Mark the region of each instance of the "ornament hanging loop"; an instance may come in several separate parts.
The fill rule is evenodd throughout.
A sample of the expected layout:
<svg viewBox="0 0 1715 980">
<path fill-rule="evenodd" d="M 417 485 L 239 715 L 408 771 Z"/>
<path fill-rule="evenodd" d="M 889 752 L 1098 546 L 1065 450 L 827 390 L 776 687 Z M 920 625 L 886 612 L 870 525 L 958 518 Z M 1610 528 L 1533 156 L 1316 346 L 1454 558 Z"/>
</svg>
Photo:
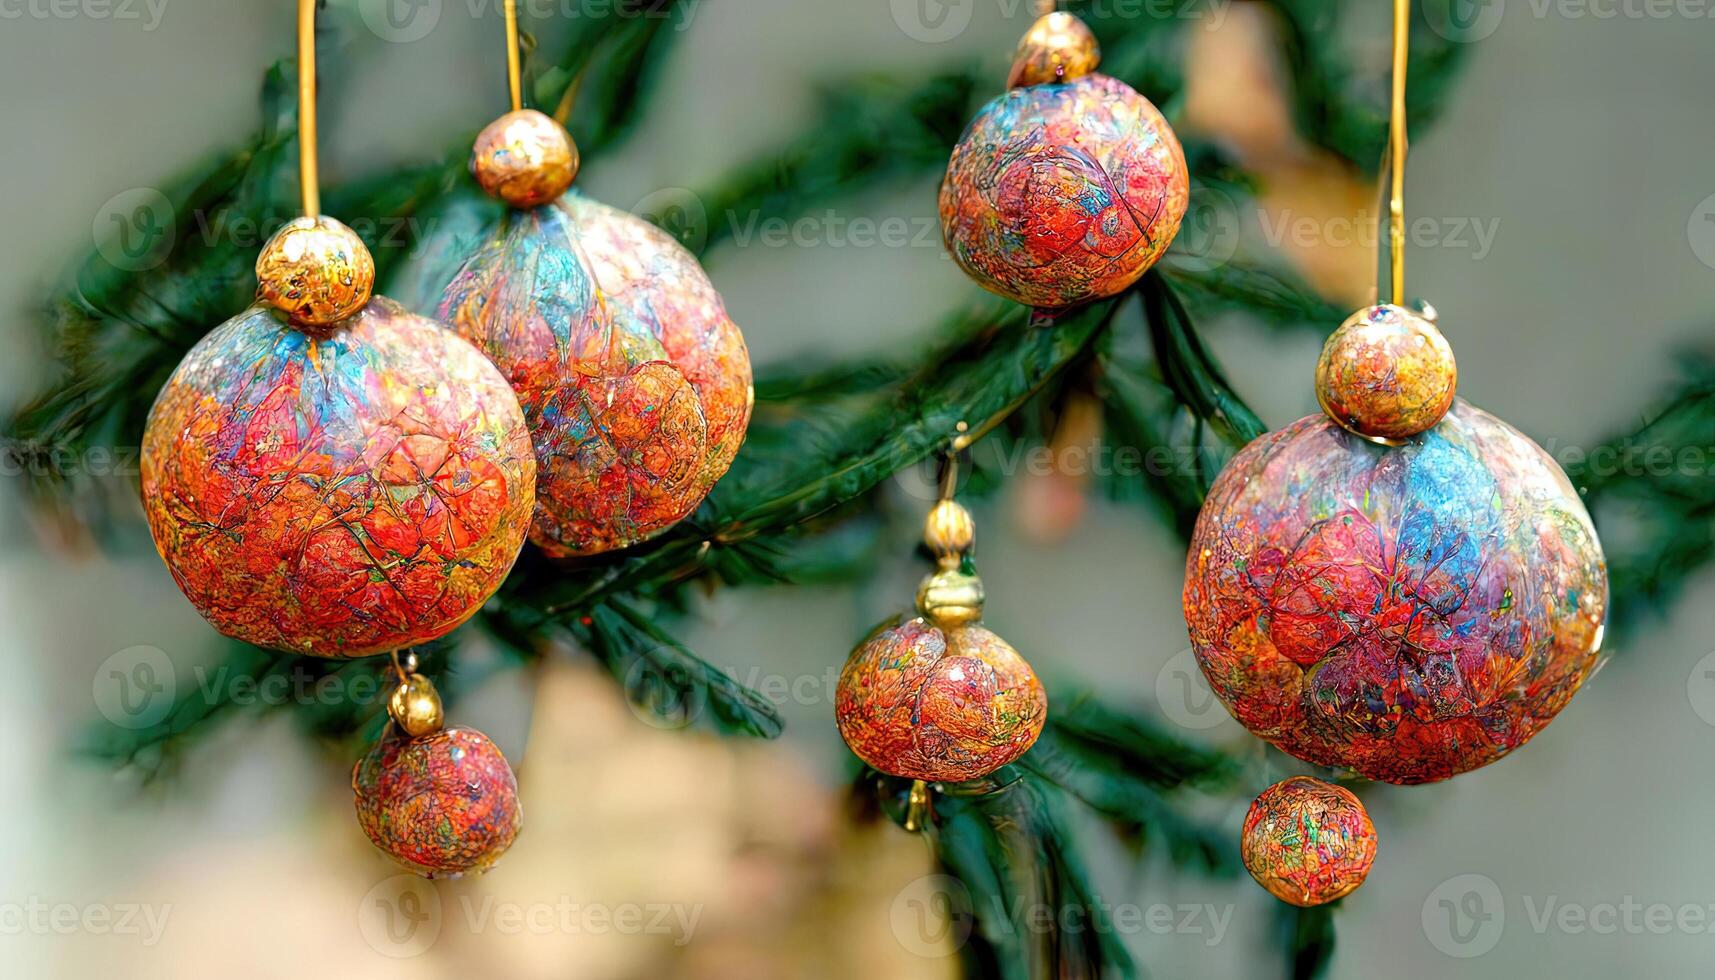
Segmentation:
<svg viewBox="0 0 1715 980">
<path fill-rule="evenodd" d="M 928 784 L 923 780 L 914 780 L 909 791 L 907 806 L 903 828 L 908 832 L 919 833 L 926 827 L 931 817 L 931 798 Z"/>
<path fill-rule="evenodd" d="M 1394 0 L 1392 47 L 1392 66 L 1389 141 L 1385 160 L 1389 173 L 1388 214 L 1388 237 L 1391 304 L 1403 307 L 1405 302 L 1404 250 L 1405 234 L 1404 176 L 1408 145 L 1405 100 L 1410 28 L 1410 0 Z"/>
<path fill-rule="evenodd" d="M 313 219 L 319 216 L 319 188 L 317 156 L 315 28 L 318 0 L 298 0 L 298 78 L 301 205 L 304 216 Z"/>
<path fill-rule="evenodd" d="M 520 43 L 516 4 L 516 0 L 504 0 L 504 15 L 507 45 L 507 67 L 511 109 L 515 112 L 523 109 L 522 94 L 522 77 Z"/>
</svg>

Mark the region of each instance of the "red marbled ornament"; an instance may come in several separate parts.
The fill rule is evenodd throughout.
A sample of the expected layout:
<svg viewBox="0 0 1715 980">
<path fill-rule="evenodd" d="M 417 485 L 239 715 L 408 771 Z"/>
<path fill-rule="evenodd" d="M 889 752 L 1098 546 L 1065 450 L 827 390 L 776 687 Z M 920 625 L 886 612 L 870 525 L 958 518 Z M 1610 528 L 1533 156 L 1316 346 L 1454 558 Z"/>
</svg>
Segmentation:
<svg viewBox="0 0 1715 980">
<path fill-rule="evenodd" d="M 943 630 L 920 617 L 901 619 L 879 627 L 852 652 L 837 683 L 835 719 L 843 739 L 855 754 L 876 769 L 899 777 L 955 783 L 984 776 L 1024 755 L 1040 734 L 1047 714 L 1046 693 L 1028 663 L 1002 639 L 977 623 Z"/>
<path fill-rule="evenodd" d="M 1366 878 L 1377 854 L 1377 836 L 1372 822 L 1360 800 L 1346 789 L 1307 776 L 1294 776 L 1268 787 L 1252 802 L 1244 821 L 1241 836 L 1241 859 L 1251 876 L 1274 896 L 1295 906 L 1308 907 L 1332 902 L 1356 890 Z"/>
<path fill-rule="evenodd" d="M 534 494 L 535 469 L 522 413 L 508 384 L 480 352 L 442 327 L 377 296 L 356 315 L 324 329 L 299 330 L 272 311 L 256 306 L 212 331 L 188 353 L 156 399 L 142 442 L 141 483 L 144 508 L 159 552 L 193 606 L 221 632 L 262 647 L 318 656 L 356 657 L 409 647 L 443 636 L 472 615 L 503 581 L 522 547 Z"/>
<path fill-rule="evenodd" d="M 440 317 L 484 350 L 512 381 L 528 418 L 539 467 L 537 513 L 530 538 L 552 556 L 586 555 L 627 547 L 670 528 L 695 510 L 730 465 L 744 437 L 753 398 L 748 353 L 718 294 L 691 254 L 649 223 L 573 193 L 534 210 L 508 212 L 480 231 L 481 241 L 440 293 Z"/>
<path fill-rule="evenodd" d="M 352 781 L 358 820 L 366 835 L 380 849 L 411 870 L 432 878 L 488 870 L 509 848 L 521 828 L 522 816 L 514 774 L 505 757 L 489 738 L 474 729 L 455 727 L 412 739 L 390 724 L 381 741 L 354 767 Z"/>
<path fill-rule="evenodd" d="M 1167 122 L 1148 100 L 1117 79 L 1096 72 L 1061 84 L 1030 85 L 1012 90 L 983 107 L 954 149 L 941 191 L 939 209 L 946 245 L 961 267 L 984 288 L 1010 299 L 1036 307 L 1059 308 L 1117 294 L 1131 285 L 1161 256 L 1175 236 L 1188 205 L 1188 173 L 1181 145 Z"/>
<path fill-rule="evenodd" d="M 1580 498 L 1553 460 L 1530 439 L 1488 414 L 1458 400 L 1438 425 L 1398 446 L 1377 445 L 1317 414 L 1253 441 L 1217 477 L 1198 517 L 1187 562 L 1183 603 L 1193 649 L 1215 693 L 1246 728 L 1298 758 L 1397 784 L 1440 780 L 1494 761 L 1530 739 L 1565 706 L 1596 664 L 1608 603 L 1608 580 L 1599 542 Z"/>
</svg>

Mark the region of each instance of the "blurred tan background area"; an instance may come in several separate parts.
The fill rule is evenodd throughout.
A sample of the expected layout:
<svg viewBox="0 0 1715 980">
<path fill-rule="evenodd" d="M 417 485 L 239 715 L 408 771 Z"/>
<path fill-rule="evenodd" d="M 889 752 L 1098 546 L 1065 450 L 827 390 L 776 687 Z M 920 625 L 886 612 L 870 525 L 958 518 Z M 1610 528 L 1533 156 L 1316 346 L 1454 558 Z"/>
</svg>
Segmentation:
<svg viewBox="0 0 1715 980">
<path fill-rule="evenodd" d="M 914 978 L 955 976 L 951 944 L 917 920 L 930 857 L 924 842 L 892 828 L 855 826 L 844 798 L 849 763 L 831 723 L 831 672 L 869 625 L 905 606 L 920 572 L 909 553 L 919 503 L 900 493 L 897 546 L 871 586 L 723 592 L 702 602 L 683 632 L 693 649 L 745 679 L 784 681 L 787 735 L 770 744 L 653 728 L 579 654 L 497 677 L 456 707 L 455 719 L 492 734 L 518 768 L 528 822 L 519 843 L 494 873 L 469 882 L 415 884 L 367 846 L 351 815 L 347 760 L 325 755 L 278 713 L 224 725 L 168 783 L 140 791 L 66 748 L 99 717 L 92 692 L 109 657 L 139 645 L 165 650 L 184 685 L 217 645 L 146 544 L 108 555 L 73 549 L 18 505 L 17 479 L 6 479 L 0 536 L 5 632 L 1 640 L 0 973 L 12 977 Z M 1408 207 L 1441 230 L 1410 253 L 1411 292 L 1433 302 L 1459 355 L 1462 394 L 1549 445 L 1583 444 L 1631 426 L 1672 387 L 1677 349 L 1708 346 L 1715 298 L 1715 227 L 1696 220 L 1714 206 L 1715 18 L 1645 15 L 1642 5 L 1491 3 L 1502 15 L 1474 49 L 1440 122 L 1414 142 Z M 1704 773 L 1714 742 L 1715 583 L 1701 575 L 1669 617 L 1638 630 L 1555 724 L 1513 758 L 1442 785 L 1365 791 L 1383 843 L 1369 883 L 1341 908 L 1334 978 L 1708 976 L 1715 927 L 1715 862 L 1706 843 L 1715 785 Z M 261 69 L 292 50 L 292 5 L 284 0 L 0 0 L 0 89 L 6 91 L 0 287 L 10 356 L 0 361 L 0 390 L 10 406 L 49 376 L 33 313 L 70 260 L 87 251 L 104 202 L 184 171 L 253 130 Z M 912 75 L 980 61 L 999 88 L 1029 5 L 998 0 L 948 0 L 970 26 L 945 43 L 923 43 L 900 26 L 901 0 L 710 0 L 698 5 L 637 134 L 580 176 L 583 189 L 623 207 L 664 188 L 700 187 L 798 133 L 814 111 L 813 83 L 869 70 Z M 1069 499 L 1054 477 L 1021 476 L 978 512 L 991 623 L 1050 677 L 1077 677 L 1260 762 L 1262 746 L 1223 716 L 1196 715 L 1179 609 L 1183 545 L 1142 509 Z M 1265 183 L 1246 235 L 1269 243 L 1325 291 L 1357 306 L 1371 291 L 1374 243 L 1340 221 L 1376 212 L 1375 184 L 1304 145 L 1291 132 L 1274 24 L 1248 4 L 1213 3 L 1191 42 L 1183 129 L 1217 137 Z M 927 326 L 975 291 L 931 240 L 929 247 L 718 246 L 707 261 L 758 361 L 924 348 Z M 347 0 L 327 14 L 351 35 L 337 91 L 323 90 L 323 173 L 329 183 L 435 154 L 504 109 L 498 5 L 447 0 L 431 30 L 415 41 L 384 40 Z M 1157 855 L 1134 867 L 1116 844 L 1092 851 L 1102 901 L 1171 908 L 1189 926 L 1129 933 L 1129 947 L 1154 977 L 1281 975 L 1272 900 L 1250 883 L 1176 876 Z M 1321 337 L 1224 319 L 1206 327 L 1236 386 L 1272 426 L 1314 410 L 1308 382 Z M 1493 883 L 1504 918 L 1493 938 L 1438 935 L 1430 914 L 1468 875 Z M 929 178 L 835 203 L 841 217 L 930 219 L 936 182 Z M 1386 11 L 1378 4 L 1373 58 L 1385 59 Z M 551 47 L 555 25 L 530 23 Z"/>
</svg>

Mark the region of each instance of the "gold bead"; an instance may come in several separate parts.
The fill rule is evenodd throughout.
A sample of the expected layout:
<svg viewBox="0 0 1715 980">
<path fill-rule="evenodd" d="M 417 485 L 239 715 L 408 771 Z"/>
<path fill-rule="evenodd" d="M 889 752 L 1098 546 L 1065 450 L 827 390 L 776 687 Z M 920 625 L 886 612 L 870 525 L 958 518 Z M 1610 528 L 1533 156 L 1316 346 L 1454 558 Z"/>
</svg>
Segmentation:
<svg viewBox="0 0 1715 980">
<path fill-rule="evenodd" d="M 388 703 L 388 711 L 393 720 L 411 737 L 419 737 L 439 731 L 443 724 L 443 710 L 441 700 L 431 681 L 425 675 L 413 674 L 393 691 Z"/>
<path fill-rule="evenodd" d="M 570 187 L 579 169 L 579 154 L 569 134 L 558 122 L 536 110 L 524 109 L 503 115 L 483 129 L 475 141 L 470 166 L 473 176 L 486 192 L 516 208 L 532 208 L 557 199 Z"/>
<path fill-rule="evenodd" d="M 1008 82 L 1009 88 L 1048 83 L 1065 82 L 1093 73 L 1099 65 L 1101 58 L 1098 41 L 1086 24 L 1072 13 L 1054 12 L 1039 18 L 1020 42 Z"/>
<path fill-rule="evenodd" d="M 331 217 L 298 217 L 277 231 L 264 246 L 256 260 L 257 300 L 285 314 L 292 323 L 301 326 L 326 326 L 342 321 L 362 309 L 370 298 L 375 278 L 375 264 L 368 249 L 352 229 Z"/>
<path fill-rule="evenodd" d="M 1315 390 L 1319 404 L 1330 418 L 1351 432 L 1373 440 L 1397 443 L 1431 429 L 1447 414 L 1455 398 L 1458 370 L 1451 347 L 1430 318 L 1394 305 L 1378 305 L 1355 312 L 1327 339 L 1315 370 Z"/>
<path fill-rule="evenodd" d="M 956 568 L 962 555 L 970 551 L 974 541 L 974 522 L 968 510 L 952 500 L 941 500 L 929 512 L 925 520 L 924 538 L 928 547 L 937 557 L 943 568 Z"/>
<path fill-rule="evenodd" d="M 978 621 L 981 617 L 984 600 L 984 589 L 981 581 L 977 576 L 954 569 L 942 569 L 927 576 L 919 586 L 916 599 L 917 609 L 943 629 Z"/>
</svg>

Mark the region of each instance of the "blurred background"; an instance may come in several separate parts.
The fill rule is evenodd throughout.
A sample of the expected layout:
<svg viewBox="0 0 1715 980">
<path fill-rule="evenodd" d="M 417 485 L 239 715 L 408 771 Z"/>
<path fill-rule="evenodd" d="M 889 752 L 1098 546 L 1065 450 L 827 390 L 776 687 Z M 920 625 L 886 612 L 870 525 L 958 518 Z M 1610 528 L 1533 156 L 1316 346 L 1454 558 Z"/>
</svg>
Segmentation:
<svg viewBox="0 0 1715 980">
<path fill-rule="evenodd" d="M 22 503 L 19 479 L 2 479 L 0 723 L 8 760 L 0 770 L 0 961 L 7 976 L 260 977 L 954 977 L 956 941 L 919 921 L 933 862 L 925 842 L 885 824 L 856 824 L 845 799 L 852 767 L 831 723 L 834 673 L 856 638 L 907 604 L 921 570 L 910 550 L 923 502 L 901 481 L 893 547 L 864 586 L 746 589 L 709 595 L 680 632 L 693 649 L 780 700 L 787 733 L 767 744 L 662 728 L 628 707 L 607 675 L 576 654 L 495 676 L 457 706 L 455 719 L 493 735 L 519 770 L 528 830 L 493 875 L 428 885 L 401 875 L 356 831 L 344 759 L 302 739 L 284 712 L 238 714 L 149 786 L 70 751 L 102 717 L 114 674 L 164 652 L 179 686 L 207 682 L 218 640 L 177 591 L 137 522 L 101 551 Z M 1715 4 L 1484 2 L 1445 28 L 1472 46 L 1439 120 L 1413 142 L 1411 292 L 1432 302 L 1460 358 L 1461 394 L 1556 450 L 1631 429 L 1673 388 L 1679 352 L 1708 348 L 1715 303 L 1715 127 L 1708 125 Z M 1366 790 L 1382 851 L 1367 884 L 1341 907 L 1334 976 L 1702 976 L 1715 960 L 1715 882 L 1705 829 L 1715 790 L 1695 762 L 1715 746 L 1715 582 L 1699 575 L 1668 615 L 1645 622 L 1547 732 L 1504 762 L 1436 786 Z M 293 49 L 293 4 L 260 0 L 0 0 L 0 78 L 10 139 L 0 143 L 0 289 L 10 356 L 0 361 L 5 405 L 18 404 L 54 377 L 38 311 L 126 198 L 235 145 L 255 128 L 261 71 Z M 798 134 L 813 115 L 815 85 L 871 71 L 910 77 L 979 63 L 999 90 L 1030 5 L 1006 0 L 705 0 L 672 25 L 685 31 L 634 134 L 583 172 L 580 188 L 622 208 L 704 185 Z M 1265 750 L 1211 702 L 1189 654 L 1179 604 L 1184 548 L 1172 529 L 1140 508 L 1107 503 L 1066 473 L 1022 473 L 978 509 L 991 623 L 1050 678 L 1071 676 L 1249 759 Z M 1230 212 L 1244 236 L 1353 309 L 1373 294 L 1375 182 L 1293 134 L 1278 23 L 1248 3 L 1186 0 L 1168 14 L 1191 18 L 1180 130 L 1217 141 L 1260 180 L 1259 205 Z M 435 155 L 505 109 L 499 2 L 346 3 L 324 15 L 345 44 L 335 89 L 323 88 L 323 178 L 332 183 Z M 940 316 L 975 292 L 930 235 L 867 247 L 833 233 L 832 219 L 787 242 L 723 241 L 705 259 L 758 363 L 925 349 Z M 1153 976 L 1280 976 L 1274 901 L 1247 880 L 1180 875 L 1156 855 L 1137 865 L 1117 847 L 1093 855 L 1103 902 L 1173 911 L 1123 938 Z M 1273 330 L 1228 316 L 1202 325 L 1237 389 L 1272 427 L 1315 410 L 1309 380 L 1322 332 Z M 933 226 L 936 180 L 910 179 L 836 203 L 828 216 Z M 597 0 L 525 5 L 528 28 L 549 45 L 568 17 L 613 15 Z M 1358 50 L 1385 65 L 1388 16 L 1377 3 Z M 1242 800 L 1223 815 L 1237 836 Z M 1442 908 L 1476 910 L 1453 926 Z"/>
</svg>

